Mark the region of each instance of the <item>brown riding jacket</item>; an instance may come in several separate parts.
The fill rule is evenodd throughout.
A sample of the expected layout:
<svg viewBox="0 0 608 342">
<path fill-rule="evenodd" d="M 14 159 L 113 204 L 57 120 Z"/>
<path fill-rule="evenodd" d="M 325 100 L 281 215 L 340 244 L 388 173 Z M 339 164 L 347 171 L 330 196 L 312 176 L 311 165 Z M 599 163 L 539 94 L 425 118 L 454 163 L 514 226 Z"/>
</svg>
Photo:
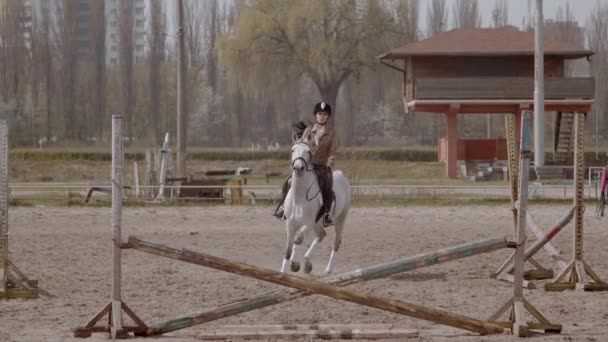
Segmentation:
<svg viewBox="0 0 608 342">
<path fill-rule="evenodd" d="M 311 127 L 306 128 L 303 134 L 303 138 L 309 141 L 311 145 L 313 157 L 312 158 L 312 164 L 325 165 L 333 168 L 335 160 L 336 142 L 336 138 L 334 129 L 326 125 L 319 125 L 316 123 Z"/>
</svg>

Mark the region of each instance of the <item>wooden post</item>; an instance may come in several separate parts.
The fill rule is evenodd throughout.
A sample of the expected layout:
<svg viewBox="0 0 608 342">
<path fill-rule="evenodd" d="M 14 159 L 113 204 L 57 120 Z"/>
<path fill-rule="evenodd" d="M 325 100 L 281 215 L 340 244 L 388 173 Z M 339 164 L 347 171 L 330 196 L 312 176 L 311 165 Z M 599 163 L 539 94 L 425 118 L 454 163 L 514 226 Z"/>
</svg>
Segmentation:
<svg viewBox="0 0 608 342">
<path fill-rule="evenodd" d="M 122 196 L 123 180 L 123 163 L 124 159 L 123 148 L 121 123 L 122 119 L 122 115 L 113 115 L 112 120 L 112 173 L 111 177 L 112 183 L 112 238 L 113 252 L 112 256 L 113 266 L 112 299 L 112 322 L 111 335 L 113 339 L 123 337 L 126 333 L 123 328 L 122 314 L 121 305 L 122 301 L 121 294 L 121 243 Z"/>
<path fill-rule="evenodd" d="M 574 172 L 575 170 L 574 184 L 576 191 L 574 200 L 575 216 L 575 226 L 573 240 L 573 256 L 572 260 L 564 270 L 555 278 L 553 282 L 545 285 L 545 290 L 552 291 L 559 291 L 567 289 L 582 289 L 586 291 L 603 291 L 608 290 L 608 284 L 602 281 L 599 277 L 583 259 L 583 236 L 584 194 L 584 125 L 586 113 L 579 112 L 575 114 L 575 145 Z M 589 281 L 586 275 L 590 276 L 593 281 Z M 568 276 L 568 280 L 564 281 L 565 280 Z"/>
<path fill-rule="evenodd" d="M 446 127 L 447 134 L 446 139 L 447 159 L 446 168 L 447 176 L 450 178 L 457 178 L 458 174 L 457 166 L 458 154 L 458 145 L 457 122 L 457 118 L 459 107 L 458 105 L 450 105 L 448 112 L 446 114 L 446 120 L 447 118 Z"/>
<path fill-rule="evenodd" d="M 524 260 L 526 237 L 527 189 L 528 191 L 529 165 L 529 160 L 531 152 L 529 128 L 530 128 L 529 121 L 525 121 L 522 125 L 519 173 L 519 190 L 518 188 L 519 197 L 517 229 L 517 233 L 515 237 L 517 244 L 515 255 L 514 265 L 513 310 L 512 316 L 514 316 L 512 330 L 514 334 L 521 337 L 528 336 L 528 327 L 524 315 L 523 281 L 524 267 Z M 529 120 L 529 115 L 522 119 Z"/>
<path fill-rule="evenodd" d="M 160 163 L 159 180 L 159 191 L 156 198 L 157 201 L 161 201 L 164 200 L 165 184 L 166 179 L 167 165 L 169 154 L 169 134 L 168 131 L 165 135 L 165 137 L 162 150 L 161 151 Z"/>
<path fill-rule="evenodd" d="M 0 298 L 37 298 L 39 293 L 36 280 L 31 280 L 26 277 L 9 258 L 9 222 L 8 218 L 9 210 L 9 151 L 8 126 L 6 120 L 0 120 Z"/>
<path fill-rule="evenodd" d="M 507 114 L 505 118 L 505 126 L 508 155 L 508 168 L 511 191 L 511 208 L 513 215 L 513 229 L 514 235 L 516 234 L 517 224 L 517 212 L 516 203 L 518 199 L 518 182 L 519 178 L 518 165 L 519 154 L 518 143 L 516 137 L 516 124 L 515 124 L 517 115 Z"/>
<path fill-rule="evenodd" d="M 138 200 L 141 196 L 140 179 L 140 175 L 139 171 L 138 162 L 136 161 L 134 161 L 134 167 L 133 169 L 134 173 L 135 191 L 135 195 Z"/>
<path fill-rule="evenodd" d="M 322 279 L 327 283 L 339 286 L 344 286 L 385 277 L 441 263 L 459 259 L 508 247 L 507 238 L 500 238 L 486 239 L 420 254 L 400 259 L 390 262 L 366 267 Z M 193 314 L 181 316 L 180 318 L 152 325 L 148 331 L 148 335 L 158 335 L 205 323 L 258 309 L 311 295 L 310 292 L 286 289 L 267 293 L 252 298 L 230 303 Z"/>
<path fill-rule="evenodd" d="M 8 278 L 8 208 L 8 196 L 9 192 L 8 185 L 8 152 L 8 132 L 6 120 L 2 120 L 0 123 L 0 216 L 0 296 L 7 295 L 9 289 Z"/>
<path fill-rule="evenodd" d="M 430 321 L 482 334 L 503 333 L 505 329 L 500 325 L 417 305 L 338 287 L 330 284 L 325 283 L 254 266 L 184 249 L 177 249 L 162 245 L 144 241 L 134 237 L 129 237 L 128 247 L 149 253 L 179 260 L 256 279 L 286 286 L 309 292 L 355 303 L 399 314 Z"/>
</svg>

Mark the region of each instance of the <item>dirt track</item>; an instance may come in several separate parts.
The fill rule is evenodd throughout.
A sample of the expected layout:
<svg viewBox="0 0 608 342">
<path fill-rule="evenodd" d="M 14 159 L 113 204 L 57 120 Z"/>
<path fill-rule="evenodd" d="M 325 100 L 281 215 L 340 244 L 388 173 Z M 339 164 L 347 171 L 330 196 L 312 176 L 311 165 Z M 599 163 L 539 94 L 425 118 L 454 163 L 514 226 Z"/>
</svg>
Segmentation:
<svg viewBox="0 0 608 342">
<path fill-rule="evenodd" d="M 10 208 L 10 250 L 12 258 L 23 271 L 56 297 L 0 302 L 0 341 L 73 341 L 71 329 L 85 323 L 109 301 L 111 277 L 110 208 L 48 208 Z M 474 240 L 512 234 L 511 212 L 504 206 L 460 207 L 354 208 L 348 220 L 343 244 L 337 260 L 337 273 L 402 257 Z M 282 223 L 270 216 L 270 207 L 126 208 L 123 213 L 123 236 L 136 235 L 150 241 L 201 251 L 260 266 L 279 269 L 285 235 Z M 133 251 L 124 251 L 123 299 L 147 322 L 157 322 L 279 288 L 273 285 Z M 353 288 L 410 302 L 479 318 L 488 318 L 510 297 L 513 288 L 488 277 L 511 252 L 502 250 L 354 286 Z M 197 335 L 202 329 L 211 330 L 225 324 L 391 323 L 420 330 L 420 340 L 479 341 L 513 341 L 513 336 L 476 337 L 466 332 L 318 296 L 314 296 L 251 312 L 171 334 L 161 341 L 198 341 Z M 608 295 L 604 293 L 564 292 L 556 293 L 533 290 L 524 292 L 526 296 L 550 321 L 565 325 L 562 335 L 538 337 L 534 341 L 603 341 L 608 334 Z M 608 280 L 608 232 L 605 221 L 597 221 L 588 214 L 585 221 L 585 259 L 604 280 Z M 568 206 L 537 206 L 530 208 L 538 224 L 546 230 L 566 210 Z M 325 267 L 333 234 L 332 230 L 314 258 L 317 273 Z M 572 223 L 556 239 L 556 244 L 568 259 L 571 254 Z M 99 334 L 88 340 L 107 341 L 106 335 Z M 542 251 L 539 261 L 550 264 Z"/>
</svg>

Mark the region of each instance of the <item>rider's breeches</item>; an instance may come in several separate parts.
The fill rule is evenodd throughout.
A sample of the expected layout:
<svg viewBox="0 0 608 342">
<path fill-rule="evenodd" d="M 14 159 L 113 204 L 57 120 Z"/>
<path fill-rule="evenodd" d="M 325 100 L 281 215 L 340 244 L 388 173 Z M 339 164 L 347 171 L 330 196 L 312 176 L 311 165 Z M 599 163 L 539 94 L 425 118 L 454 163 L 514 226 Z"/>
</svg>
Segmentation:
<svg viewBox="0 0 608 342">
<path fill-rule="evenodd" d="M 330 211 L 333 198 L 333 176 L 332 171 L 330 167 L 326 165 L 313 164 L 313 169 L 316 173 L 319 184 L 322 193 L 323 201 L 323 210 L 326 214 Z"/>
</svg>

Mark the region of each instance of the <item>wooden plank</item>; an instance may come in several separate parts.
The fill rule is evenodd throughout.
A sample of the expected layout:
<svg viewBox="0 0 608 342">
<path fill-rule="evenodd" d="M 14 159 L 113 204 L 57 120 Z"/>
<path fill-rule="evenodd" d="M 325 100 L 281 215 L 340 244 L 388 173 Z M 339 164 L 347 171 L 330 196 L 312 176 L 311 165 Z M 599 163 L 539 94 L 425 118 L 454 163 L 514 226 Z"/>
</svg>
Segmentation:
<svg viewBox="0 0 608 342">
<path fill-rule="evenodd" d="M 20 288 L 10 288 L 3 292 L 0 292 L 0 298 L 9 299 L 23 298 L 24 299 L 34 299 L 39 297 L 38 291 L 36 289 Z"/>
<path fill-rule="evenodd" d="M 507 248 L 509 244 L 506 238 L 486 239 L 407 257 L 386 263 L 374 265 L 324 278 L 323 281 L 333 285 L 344 286 L 385 277 L 445 262 L 475 255 L 503 248 Z M 158 335 L 173 331 L 258 309 L 311 295 L 305 291 L 286 289 L 266 293 L 258 296 L 212 308 L 172 320 L 155 324 L 150 327 L 149 334 Z"/>
<path fill-rule="evenodd" d="M 472 318 L 397 300 L 390 299 L 339 287 L 325 283 L 254 266 L 217 257 L 208 254 L 195 252 L 184 249 L 180 250 L 163 245 L 144 241 L 131 236 L 128 243 L 130 247 L 141 251 L 219 270 L 277 284 L 295 288 L 304 291 L 322 295 L 336 299 L 347 301 L 391 312 L 458 328 L 482 334 L 503 333 L 505 329 L 492 323 Z"/>
<path fill-rule="evenodd" d="M 532 99 L 534 91 L 534 78 L 530 77 L 462 77 L 460 78 L 415 78 L 414 83 L 415 100 L 438 99 Z M 594 99 L 594 78 L 545 78 L 545 99 Z"/>
<path fill-rule="evenodd" d="M 310 330 L 290 330 L 246 331 L 238 330 L 232 331 L 228 330 L 198 333 L 197 338 L 204 340 L 222 340 L 245 339 L 270 339 L 274 340 L 280 338 L 284 339 L 301 338 L 336 339 L 359 339 L 374 340 L 392 338 L 415 338 L 419 337 L 417 329 L 382 329 L 370 330 L 366 329 L 326 330 L 320 330 L 312 329 Z"/>
<path fill-rule="evenodd" d="M 521 300 L 515 299 L 513 306 L 513 311 L 514 319 L 513 326 L 512 330 L 513 334 L 519 337 L 525 337 L 529 336 L 529 328 L 527 323 L 525 320 L 525 310 L 523 302 Z"/>
</svg>

